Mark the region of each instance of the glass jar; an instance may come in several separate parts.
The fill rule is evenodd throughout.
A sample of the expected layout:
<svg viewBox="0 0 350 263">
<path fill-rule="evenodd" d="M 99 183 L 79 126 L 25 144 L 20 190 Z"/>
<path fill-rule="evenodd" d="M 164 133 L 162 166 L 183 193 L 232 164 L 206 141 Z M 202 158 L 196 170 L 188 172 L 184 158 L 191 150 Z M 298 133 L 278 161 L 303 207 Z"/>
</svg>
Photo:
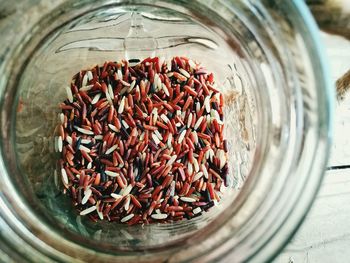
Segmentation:
<svg viewBox="0 0 350 263">
<path fill-rule="evenodd" d="M 259 263 L 272 259 L 283 247 L 297 229 L 306 214 L 319 187 L 328 157 L 333 95 L 332 88 L 320 45 L 316 26 L 303 1 L 235 1 L 221 0 L 211 1 L 139 0 L 67 1 L 23 1 L 15 5 L 5 6 L 0 25 L 1 38 L 0 57 L 1 145 L 0 212 L 1 258 L 18 262 L 30 261 L 51 262 L 57 261 L 70 262 L 92 261 L 111 262 L 205 262 L 210 261 L 237 262 L 251 260 Z M 55 128 L 58 122 L 58 103 L 65 99 L 65 87 L 75 73 L 81 69 L 106 60 L 152 56 L 169 57 L 176 55 L 187 56 L 199 61 L 217 76 L 218 86 L 225 96 L 225 131 L 229 144 L 229 187 L 224 194 L 223 200 L 207 213 L 194 219 L 174 223 L 128 226 L 104 222 L 92 223 L 77 215 L 66 196 L 61 194 L 59 176 L 56 171 L 54 145 Z"/>
</svg>

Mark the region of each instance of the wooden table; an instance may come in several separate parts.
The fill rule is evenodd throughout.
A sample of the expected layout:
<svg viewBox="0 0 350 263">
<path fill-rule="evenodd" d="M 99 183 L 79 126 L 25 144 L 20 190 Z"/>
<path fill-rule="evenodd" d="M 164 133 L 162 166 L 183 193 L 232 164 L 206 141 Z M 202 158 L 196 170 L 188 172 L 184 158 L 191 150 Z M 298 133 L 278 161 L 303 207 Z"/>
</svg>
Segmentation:
<svg viewBox="0 0 350 263">
<path fill-rule="evenodd" d="M 305 262 L 320 263 L 327 262 L 338 263 L 350 262 L 350 94 L 347 94 L 344 101 L 336 103 L 334 126 L 334 132 L 333 145 L 327 171 L 320 191 L 308 215 L 299 230 L 289 244 L 275 260 L 274 263 L 303 263 Z M 332 72 L 332 77 L 334 81 L 344 74 L 350 67 L 350 42 L 340 37 L 322 33 L 322 38 L 325 42 L 326 49 Z"/>
<path fill-rule="evenodd" d="M 349 262 L 350 256 L 350 168 L 336 169 L 327 171 L 323 183 L 321 190 L 318 195 L 310 212 L 299 230 L 290 243 L 275 260 L 276 263 L 309 262 L 319 263 L 328 262 L 337 263 Z M 346 165 L 350 165 L 350 94 L 342 103 L 337 103 L 335 112 L 334 135 L 331 159 L 328 166 L 330 167 Z M 322 37 L 325 42 L 334 81 L 347 71 L 350 67 L 350 42 L 340 37 L 322 34 Z M 31 8 L 30 12 L 27 11 L 26 15 L 20 11 L 22 24 L 24 25 L 33 23 L 35 16 L 38 12 L 42 13 L 50 7 L 57 5 L 62 1 L 58 0 L 48 0 L 44 1 L 38 1 L 37 5 Z M 14 12 L 16 5 L 23 9 L 28 8 L 24 0 L 19 2 L 2 1 L 0 7 L 0 18 L 3 22 L 9 13 Z"/>
</svg>

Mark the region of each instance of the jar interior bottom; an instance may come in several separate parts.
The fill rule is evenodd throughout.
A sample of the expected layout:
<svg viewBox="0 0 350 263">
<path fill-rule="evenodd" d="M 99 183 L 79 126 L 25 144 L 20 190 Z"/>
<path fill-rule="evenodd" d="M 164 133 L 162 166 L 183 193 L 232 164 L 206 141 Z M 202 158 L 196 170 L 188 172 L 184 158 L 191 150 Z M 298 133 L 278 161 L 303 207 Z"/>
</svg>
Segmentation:
<svg viewBox="0 0 350 263">
<path fill-rule="evenodd" d="M 63 19 L 51 22 L 56 25 L 53 30 L 45 30 L 45 24 L 35 38 L 40 39 L 38 46 L 32 47 L 33 52 L 28 54 L 26 64 L 21 65 L 23 69 L 18 76 L 16 112 L 13 117 L 15 125 L 14 134 L 17 163 L 20 171 L 16 180 L 17 186 L 22 190 L 24 198 L 39 216 L 59 232 L 64 231 L 81 239 L 127 249 L 162 246 L 186 238 L 206 226 L 233 202 L 251 168 L 256 149 L 256 128 L 257 118 L 255 93 L 252 74 L 248 67 L 249 59 L 242 52 L 237 50 L 240 41 L 231 34 L 219 30 L 216 23 L 208 15 L 204 18 L 193 10 L 185 12 L 149 5 L 127 6 L 103 6 L 81 13 L 79 6 L 70 8 Z M 229 148 L 229 185 L 220 203 L 202 216 L 189 220 L 165 224 L 139 225 L 130 227 L 126 225 L 106 222 L 92 222 L 88 219 L 78 215 L 68 196 L 62 193 L 60 174 L 57 169 L 59 154 L 54 151 L 55 128 L 59 121 L 58 115 L 59 111 L 58 104 L 66 98 L 65 88 L 74 74 L 80 70 L 108 60 L 115 61 L 126 58 L 144 58 L 148 56 L 159 56 L 168 59 L 174 56 L 186 56 L 203 64 L 209 72 L 213 72 L 218 83 L 218 87 L 225 97 L 224 115 L 225 133 Z M 135 11 L 142 19 L 142 34 L 145 42 L 141 42 L 132 31 L 132 15 Z M 244 23 L 237 19 L 236 24 Z"/>
</svg>

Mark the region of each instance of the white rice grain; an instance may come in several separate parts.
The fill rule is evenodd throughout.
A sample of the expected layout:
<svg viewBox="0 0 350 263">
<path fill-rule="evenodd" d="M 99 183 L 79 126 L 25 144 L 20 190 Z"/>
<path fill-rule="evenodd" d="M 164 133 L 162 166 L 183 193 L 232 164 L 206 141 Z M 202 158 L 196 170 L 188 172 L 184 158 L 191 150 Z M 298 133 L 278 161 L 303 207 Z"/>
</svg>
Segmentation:
<svg viewBox="0 0 350 263">
<path fill-rule="evenodd" d="M 195 172 L 197 172 L 198 174 L 199 170 L 199 165 L 197 159 L 194 158 L 193 160 L 193 164 Z"/>
<path fill-rule="evenodd" d="M 90 213 L 96 210 L 96 206 L 92 206 L 80 212 L 80 215 L 85 215 Z"/>
<path fill-rule="evenodd" d="M 192 113 L 190 113 L 188 117 L 187 125 L 187 129 L 188 128 L 191 126 L 193 117 Z"/>
<path fill-rule="evenodd" d="M 157 130 L 154 131 L 154 132 L 158 138 L 159 138 L 162 142 L 163 138 L 159 131 Z"/>
<path fill-rule="evenodd" d="M 213 117 L 219 122 L 220 120 L 220 116 L 218 112 L 216 110 L 212 109 L 213 113 Z"/>
<path fill-rule="evenodd" d="M 198 144 L 198 136 L 196 131 L 193 132 L 194 142 L 196 144 Z"/>
<path fill-rule="evenodd" d="M 122 218 L 120 222 L 123 223 L 128 221 L 134 217 L 134 216 L 133 212 L 132 214 L 130 214 Z"/>
<path fill-rule="evenodd" d="M 68 177 L 65 169 L 63 167 L 61 170 L 62 180 L 65 185 L 68 185 L 69 181 L 68 182 Z"/>
<path fill-rule="evenodd" d="M 158 137 L 153 133 L 152 134 L 152 138 L 157 145 L 161 142 L 160 141 Z"/>
<path fill-rule="evenodd" d="M 88 79 L 88 81 L 91 81 L 93 79 L 93 75 L 91 71 L 87 71 L 87 74 L 86 72 Z"/>
<path fill-rule="evenodd" d="M 210 149 L 208 150 L 209 154 L 211 163 L 212 161 L 213 163 L 214 153 L 213 149 Z"/>
<path fill-rule="evenodd" d="M 224 151 L 220 149 L 219 151 L 218 149 L 219 153 L 220 167 L 221 170 L 225 165 L 226 163 L 226 156 Z"/>
<path fill-rule="evenodd" d="M 170 121 L 166 115 L 164 114 L 163 114 L 160 116 L 162 120 L 166 123 L 168 123 Z"/>
<path fill-rule="evenodd" d="M 125 120 L 122 120 L 123 127 L 124 126 L 127 130 L 129 127 L 129 126 Z"/>
<path fill-rule="evenodd" d="M 130 206 L 130 198 L 129 194 L 126 198 L 126 200 L 124 206 L 125 211 L 128 211 Z"/>
<path fill-rule="evenodd" d="M 196 102 L 196 112 L 198 113 L 200 111 L 201 107 L 199 102 Z"/>
<path fill-rule="evenodd" d="M 152 83 L 154 90 L 158 91 L 158 87 L 157 84 L 158 86 L 158 81 L 159 77 L 157 73 L 154 75 L 153 84 Z"/>
<path fill-rule="evenodd" d="M 73 95 L 70 87 L 67 86 L 66 89 L 67 97 L 70 103 L 73 103 Z"/>
<path fill-rule="evenodd" d="M 185 202 L 196 202 L 197 200 L 193 198 L 189 197 L 180 197 L 180 201 L 181 200 Z"/>
<path fill-rule="evenodd" d="M 126 188 L 123 189 L 123 191 L 122 196 L 126 196 L 129 195 L 133 187 L 130 183 Z"/>
<path fill-rule="evenodd" d="M 207 96 L 204 101 L 204 105 L 207 112 L 208 113 L 210 113 L 210 96 Z"/>
<path fill-rule="evenodd" d="M 170 183 L 170 196 L 174 196 L 175 192 L 175 185 L 176 185 L 175 181 L 172 181 L 171 185 Z"/>
<path fill-rule="evenodd" d="M 158 90 L 162 89 L 162 83 L 160 78 L 158 77 L 156 84 L 157 82 L 157 90 L 160 91 Z"/>
<path fill-rule="evenodd" d="M 208 160 L 210 158 L 210 154 L 209 150 L 205 152 L 205 156 L 204 154 L 206 160 Z"/>
<path fill-rule="evenodd" d="M 62 138 L 60 135 L 58 138 L 57 144 L 57 148 L 59 152 L 62 152 L 63 147 L 63 143 Z"/>
<path fill-rule="evenodd" d="M 82 145 L 80 145 L 79 148 L 79 150 L 85 151 L 86 153 L 90 153 L 91 150 L 88 148 Z"/>
<path fill-rule="evenodd" d="M 136 82 L 136 80 L 133 80 L 131 84 L 130 85 L 130 86 L 127 91 L 129 94 L 135 86 Z"/>
<path fill-rule="evenodd" d="M 167 96 L 169 97 L 170 95 L 168 89 L 164 83 L 162 83 L 162 88 L 164 92 L 166 95 Z"/>
<path fill-rule="evenodd" d="M 190 75 L 185 69 L 179 68 L 179 72 L 187 78 L 190 78 Z"/>
<path fill-rule="evenodd" d="M 171 166 L 176 160 L 177 159 L 177 155 L 174 155 L 168 160 L 167 165 L 167 166 Z"/>
<path fill-rule="evenodd" d="M 94 132 L 90 130 L 85 129 L 75 126 L 76 129 L 81 133 L 88 135 L 94 135 Z"/>
<path fill-rule="evenodd" d="M 169 133 L 168 139 L 167 140 L 167 144 L 168 148 L 172 147 L 172 141 L 173 137 L 172 133 Z"/>
<path fill-rule="evenodd" d="M 158 110 L 159 109 L 155 108 L 152 110 L 153 118 L 153 124 L 155 125 L 158 119 Z"/>
<path fill-rule="evenodd" d="M 117 72 L 117 76 L 119 80 L 122 80 L 123 76 L 122 77 L 122 73 L 120 69 L 118 69 Z"/>
<path fill-rule="evenodd" d="M 105 93 L 106 98 L 110 105 L 113 105 L 112 99 L 109 93 L 108 88 Z"/>
<path fill-rule="evenodd" d="M 187 165 L 187 170 L 189 175 L 192 175 L 193 171 L 193 167 L 191 163 L 189 161 Z"/>
<path fill-rule="evenodd" d="M 194 129 L 195 130 L 197 130 L 201 124 L 203 120 L 204 117 L 202 115 L 197 121 L 195 124 Z"/>
<path fill-rule="evenodd" d="M 71 137 L 68 135 L 66 137 L 66 142 L 67 140 L 68 144 L 72 145 L 73 142 Z"/>
<path fill-rule="evenodd" d="M 91 90 L 94 85 L 86 85 L 88 86 L 83 86 L 78 90 L 83 91 L 87 91 Z"/>
<path fill-rule="evenodd" d="M 122 99 L 118 108 L 118 113 L 120 114 L 124 111 L 125 101 L 125 97 L 122 98 L 124 99 Z"/>
<path fill-rule="evenodd" d="M 96 104 L 99 100 L 101 96 L 101 93 L 97 93 L 99 94 L 96 94 L 91 102 L 92 105 Z"/>
<path fill-rule="evenodd" d="M 208 179 L 209 175 L 205 165 L 203 163 L 201 166 L 201 171 L 202 171 L 205 178 Z"/>
<path fill-rule="evenodd" d="M 82 204 L 86 204 L 92 193 L 92 191 L 90 188 L 85 191 L 84 192 L 84 196 L 81 202 Z"/>
<path fill-rule="evenodd" d="M 112 131 L 117 132 L 118 132 L 118 130 L 114 125 L 110 124 L 108 124 L 109 127 Z"/>
<path fill-rule="evenodd" d="M 60 113 L 59 116 L 61 123 L 62 124 L 64 124 L 64 118 L 66 116 L 62 113 Z"/>
<path fill-rule="evenodd" d="M 211 119 L 210 114 L 207 114 L 206 117 L 207 124 L 210 125 L 211 121 Z"/>
<path fill-rule="evenodd" d="M 203 172 L 199 172 L 196 174 L 195 175 L 193 178 L 193 182 L 197 181 L 198 180 L 203 176 Z"/>
<path fill-rule="evenodd" d="M 123 85 L 124 86 L 129 88 L 130 87 L 130 83 L 127 82 L 123 80 L 121 80 L 121 82 Z"/>
<path fill-rule="evenodd" d="M 81 139 L 81 144 L 90 144 L 91 142 L 91 140 L 87 139 Z"/>
<path fill-rule="evenodd" d="M 139 138 L 140 141 L 143 141 L 144 140 L 145 132 L 142 132 L 142 133 Z"/>
<path fill-rule="evenodd" d="M 96 211 L 101 221 L 102 219 L 103 221 L 104 215 L 103 217 L 103 213 L 104 212 L 100 211 L 99 202 L 97 206 L 96 204 Z"/>
<path fill-rule="evenodd" d="M 111 99 L 115 98 L 114 97 L 114 94 L 112 86 L 109 84 L 108 85 L 108 91 Z"/>
<path fill-rule="evenodd" d="M 105 171 L 105 174 L 111 177 L 117 177 L 120 175 L 118 173 L 110 171 Z"/>
<path fill-rule="evenodd" d="M 161 214 L 155 213 L 157 214 L 152 214 L 151 217 L 152 218 L 156 220 L 163 220 L 167 218 L 169 216 L 166 214 Z"/>
<path fill-rule="evenodd" d="M 123 196 L 118 194 L 112 193 L 111 192 L 111 197 L 115 199 L 119 199 L 123 197 Z"/>
<path fill-rule="evenodd" d="M 87 72 L 84 76 L 82 81 L 82 85 L 80 86 L 86 86 L 88 82 L 88 76 Z"/>
<path fill-rule="evenodd" d="M 116 144 L 114 145 L 108 149 L 105 153 L 107 155 L 115 151 L 118 147 L 118 145 Z"/>
<path fill-rule="evenodd" d="M 178 139 L 178 143 L 181 144 L 184 138 L 186 133 L 186 129 L 183 131 L 182 131 Z"/>
<path fill-rule="evenodd" d="M 197 208 L 193 209 L 193 214 L 197 214 L 203 211 L 201 209 L 200 207 L 195 207 Z"/>
</svg>

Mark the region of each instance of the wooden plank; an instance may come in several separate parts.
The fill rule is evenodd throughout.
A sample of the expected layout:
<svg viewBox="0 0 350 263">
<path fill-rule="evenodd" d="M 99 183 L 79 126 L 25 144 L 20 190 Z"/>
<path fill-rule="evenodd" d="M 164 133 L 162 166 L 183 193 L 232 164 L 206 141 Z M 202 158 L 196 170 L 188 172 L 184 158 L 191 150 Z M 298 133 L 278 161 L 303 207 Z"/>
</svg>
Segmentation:
<svg viewBox="0 0 350 263">
<path fill-rule="evenodd" d="M 296 235 L 290 243 L 276 259 L 276 263 L 299 262 L 347 262 L 350 257 L 350 170 L 328 171 L 321 190 L 310 212 L 305 221 Z M 350 96 L 348 95 L 342 103 L 336 103 L 334 143 L 332 147 L 332 153 L 329 165 L 346 165 L 350 163 L 350 145 L 349 141 L 350 129 Z M 326 46 L 326 51 L 328 56 L 331 69 L 331 75 L 334 82 L 350 68 L 350 42 L 338 36 L 331 36 L 327 34 L 321 34 Z M 37 14 L 47 11 L 48 3 L 43 4 L 43 1 L 37 1 L 42 4 L 35 7 L 25 17 L 21 16 L 22 26 L 24 27 L 32 23 L 37 18 Z M 51 0 L 49 3 L 57 5 L 60 1 L 55 1 Z M 0 22 L 4 23 L 8 19 L 3 16 Z M 0 9 L 6 11 L 1 14 L 9 13 L 8 9 Z M 12 5 L 11 10 L 15 10 Z"/>
<path fill-rule="evenodd" d="M 300 229 L 290 243 L 279 256 L 275 259 L 274 263 L 301 262 L 347 262 L 350 257 L 350 169 L 335 170 L 328 171 L 319 193 L 312 208 Z"/>
<path fill-rule="evenodd" d="M 338 263 L 347 262 L 350 256 L 350 169 L 343 169 L 339 170 L 332 170 L 327 172 L 320 191 L 313 206 L 303 224 L 292 240 L 279 256 L 275 259 L 274 263 L 325 262 L 331 262 Z M 331 150 L 331 156 L 329 162 L 329 166 L 350 165 L 350 96 L 348 93 L 342 102 L 336 102 L 335 108 L 333 144 Z M 332 78 L 334 82 L 350 69 L 350 41 L 340 37 L 322 33 L 322 38 L 325 43 Z"/>
</svg>

